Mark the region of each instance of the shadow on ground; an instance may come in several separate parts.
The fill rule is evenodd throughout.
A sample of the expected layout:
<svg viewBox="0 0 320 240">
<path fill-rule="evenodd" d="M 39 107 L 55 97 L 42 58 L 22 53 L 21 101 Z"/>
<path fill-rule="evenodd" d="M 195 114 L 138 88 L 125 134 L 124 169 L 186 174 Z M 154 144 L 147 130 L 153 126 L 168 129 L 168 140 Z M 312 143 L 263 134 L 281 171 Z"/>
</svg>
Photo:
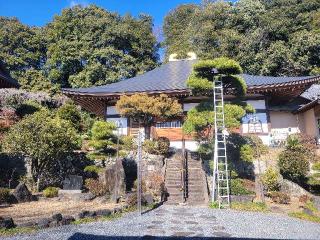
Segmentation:
<svg viewBox="0 0 320 240">
<path fill-rule="evenodd" d="M 252 238 L 236 238 L 228 237 L 230 238 L 222 237 L 173 237 L 175 236 L 171 237 L 148 236 L 148 235 L 140 237 L 126 236 L 106 236 L 87 234 L 80 233 L 76 233 L 67 240 L 133 240 L 137 239 L 146 240 L 167 240 L 176 239 L 197 240 L 202 240 L 202 239 L 206 240 L 213 239 L 235 239 L 240 240 L 244 239 L 257 240 L 270 240 L 272 239 Z"/>
</svg>

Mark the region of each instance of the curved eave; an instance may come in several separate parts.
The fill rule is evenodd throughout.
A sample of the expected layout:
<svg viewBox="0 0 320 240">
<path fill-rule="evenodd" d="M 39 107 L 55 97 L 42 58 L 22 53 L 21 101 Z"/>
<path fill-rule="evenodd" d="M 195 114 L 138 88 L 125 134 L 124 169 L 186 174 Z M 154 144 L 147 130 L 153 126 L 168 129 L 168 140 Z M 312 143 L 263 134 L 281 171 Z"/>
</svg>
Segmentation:
<svg viewBox="0 0 320 240">
<path fill-rule="evenodd" d="M 190 96 L 191 94 L 191 90 L 189 89 L 168 89 L 170 90 L 165 90 L 157 91 L 159 90 L 149 91 L 141 91 L 123 92 L 103 93 L 104 92 L 98 93 L 77 92 L 74 91 L 62 90 L 63 93 L 69 96 L 76 97 L 74 98 L 81 97 L 85 97 L 99 99 L 117 99 L 122 95 L 131 95 L 141 93 L 146 93 L 150 95 L 165 94 L 173 96 Z"/>
<path fill-rule="evenodd" d="M 131 95 L 139 93 L 147 93 L 150 95 L 162 94 L 166 94 L 174 96 L 191 96 L 192 94 L 191 89 L 175 89 L 143 91 L 121 92 L 111 92 L 113 93 L 99 92 L 92 93 L 86 92 L 78 92 L 75 90 L 63 89 L 62 92 L 67 95 L 74 98 L 79 97 L 86 97 L 98 99 L 118 99 L 122 95 Z M 304 90 L 306 86 L 308 86 L 312 84 L 320 81 L 320 76 L 312 77 L 308 79 L 294 81 L 282 83 L 275 84 L 255 85 L 248 86 L 247 90 L 247 94 L 265 94 L 270 93 L 287 91 Z M 232 89 L 226 89 L 225 92 L 227 94 L 231 94 L 235 91 Z"/>
<path fill-rule="evenodd" d="M 302 113 L 307 111 L 313 108 L 318 105 L 320 105 L 320 99 L 317 99 L 305 105 L 294 111 L 292 112 L 295 114 Z"/>
<path fill-rule="evenodd" d="M 19 88 L 19 84 L 17 83 L 8 82 L 7 80 L 1 79 L 0 80 L 0 88 Z"/>
</svg>

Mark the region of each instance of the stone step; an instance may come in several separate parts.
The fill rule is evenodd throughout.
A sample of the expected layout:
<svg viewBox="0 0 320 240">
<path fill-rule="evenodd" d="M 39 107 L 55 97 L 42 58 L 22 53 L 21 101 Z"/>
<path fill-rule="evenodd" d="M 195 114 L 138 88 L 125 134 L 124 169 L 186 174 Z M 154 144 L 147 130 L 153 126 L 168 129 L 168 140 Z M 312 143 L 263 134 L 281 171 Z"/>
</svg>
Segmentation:
<svg viewBox="0 0 320 240">
<path fill-rule="evenodd" d="M 181 180 L 179 179 L 167 179 L 165 182 L 166 185 L 179 184 L 181 185 Z"/>
<path fill-rule="evenodd" d="M 176 173 L 180 174 L 181 172 L 181 170 L 171 169 L 167 169 L 166 174 L 166 175 L 169 174 L 176 174 Z"/>
<path fill-rule="evenodd" d="M 201 180 L 199 179 L 195 180 L 189 180 L 188 183 L 190 185 L 202 185 L 204 183 L 202 179 Z"/>
<path fill-rule="evenodd" d="M 170 185 L 172 184 L 168 185 L 170 184 L 166 185 L 167 189 L 172 189 L 176 188 L 177 189 L 181 189 L 181 184 L 177 185 L 173 184 L 175 185 Z"/>
<path fill-rule="evenodd" d="M 203 194 L 203 190 L 199 189 L 195 190 L 192 190 L 188 189 L 188 192 L 189 196 L 196 195 L 200 195 L 198 194 L 202 195 Z"/>
<path fill-rule="evenodd" d="M 180 173 L 178 174 L 166 174 L 166 179 L 180 179 L 181 178 L 181 174 Z"/>
<path fill-rule="evenodd" d="M 181 181 L 166 181 L 165 186 L 168 187 L 176 187 L 181 186 Z"/>
<path fill-rule="evenodd" d="M 166 175 L 167 180 L 169 178 L 179 178 L 180 179 L 181 178 L 181 174 L 179 173 L 169 173 L 171 174 L 166 174 Z"/>
<path fill-rule="evenodd" d="M 195 190 L 201 189 L 202 190 L 203 189 L 203 185 L 198 185 L 196 186 L 192 185 L 188 185 L 188 188 L 190 191 Z"/>
<path fill-rule="evenodd" d="M 190 197 L 190 195 L 187 199 L 188 202 L 204 202 L 205 200 L 204 196 L 202 197 L 196 196 L 198 197 Z"/>
<path fill-rule="evenodd" d="M 175 187 L 177 186 L 173 187 L 167 187 L 167 190 L 170 191 L 177 191 L 181 192 L 181 186 Z"/>
<path fill-rule="evenodd" d="M 203 177 L 201 176 L 196 176 L 192 175 L 194 176 L 190 175 L 186 177 L 188 178 L 187 179 L 190 181 L 198 181 L 203 180 Z"/>
</svg>

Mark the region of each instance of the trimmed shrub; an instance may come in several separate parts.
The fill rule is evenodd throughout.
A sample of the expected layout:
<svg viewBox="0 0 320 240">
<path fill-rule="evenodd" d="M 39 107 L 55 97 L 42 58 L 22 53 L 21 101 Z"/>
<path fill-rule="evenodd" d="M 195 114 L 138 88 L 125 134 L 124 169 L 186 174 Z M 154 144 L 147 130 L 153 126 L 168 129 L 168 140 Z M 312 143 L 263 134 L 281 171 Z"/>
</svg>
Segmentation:
<svg viewBox="0 0 320 240">
<path fill-rule="evenodd" d="M 167 155 L 169 151 L 170 147 L 170 140 L 168 138 L 164 137 L 160 137 L 157 139 L 158 149 L 158 153 L 162 155 Z"/>
<path fill-rule="evenodd" d="M 253 149 L 254 153 L 253 152 L 254 157 L 259 157 L 263 154 L 269 153 L 268 152 L 268 147 L 265 145 L 263 143 L 260 137 L 259 137 L 255 135 L 249 135 L 245 137 L 247 142 Z"/>
<path fill-rule="evenodd" d="M 143 142 L 143 147 L 144 151 L 150 154 L 158 154 L 158 147 L 156 142 L 151 140 L 148 140 L 148 139 Z"/>
<path fill-rule="evenodd" d="M 27 100 L 19 106 L 16 110 L 17 115 L 22 118 L 23 117 L 27 115 L 33 114 L 34 113 L 38 111 L 42 108 L 41 104 L 33 100 Z"/>
<path fill-rule="evenodd" d="M 99 167 L 95 165 L 88 165 L 90 166 L 86 166 L 84 169 L 84 172 L 94 173 L 99 174 L 102 170 L 103 172 L 103 168 L 101 167 Z"/>
<path fill-rule="evenodd" d="M 244 184 L 244 180 L 239 178 L 235 179 L 231 179 L 231 194 L 234 195 L 248 195 L 253 194 L 255 193 L 245 188 Z"/>
<path fill-rule="evenodd" d="M 254 160 L 254 151 L 252 147 L 248 144 L 244 144 L 246 145 L 241 146 L 240 151 L 240 158 L 242 161 L 251 162 Z"/>
<path fill-rule="evenodd" d="M 6 188 L 0 188 L 0 203 L 5 203 L 10 201 L 10 189 Z"/>
<path fill-rule="evenodd" d="M 297 149 L 291 150 L 293 149 L 286 149 L 279 155 L 279 159 L 278 163 L 280 170 L 280 172 L 284 177 L 299 183 L 303 182 L 309 170 L 309 162 L 304 152 Z"/>
<path fill-rule="evenodd" d="M 134 137 L 132 136 L 123 136 L 121 137 L 122 149 L 128 151 L 132 151 L 137 149 L 137 146 L 134 141 Z"/>
<path fill-rule="evenodd" d="M 145 140 L 143 144 L 143 147 L 144 151 L 150 154 L 163 155 L 167 155 L 169 151 L 170 146 L 170 142 L 168 138 L 164 137 L 161 137 L 156 140 Z"/>
<path fill-rule="evenodd" d="M 314 163 L 312 166 L 312 170 L 316 171 L 320 171 L 320 162 L 316 162 L 318 163 Z"/>
<path fill-rule="evenodd" d="M 278 191 L 280 188 L 280 182 L 279 184 L 280 175 L 278 171 L 272 168 L 268 168 L 264 174 L 263 174 L 261 178 L 262 184 L 263 184 L 265 189 L 269 192 L 274 191 Z"/>
<path fill-rule="evenodd" d="M 310 176 L 307 181 L 307 185 L 308 184 L 310 189 L 309 189 L 312 193 L 319 194 L 320 192 L 320 181 L 319 179 L 312 176 Z"/>
<path fill-rule="evenodd" d="M 51 198 L 59 196 L 58 195 L 59 188 L 55 187 L 47 187 L 43 192 L 43 196 L 47 198 Z"/>
<path fill-rule="evenodd" d="M 57 112 L 57 116 L 61 119 L 68 121 L 69 121 L 76 130 L 80 131 L 81 118 L 81 114 L 80 111 L 76 105 L 71 102 L 69 102 L 58 108 Z"/>
<path fill-rule="evenodd" d="M 285 204 L 289 204 L 291 199 L 290 200 L 290 196 L 288 194 L 281 192 L 273 191 L 275 192 L 270 192 L 269 195 L 272 200 L 274 203 Z"/>
<path fill-rule="evenodd" d="M 98 196 L 104 196 L 107 192 L 106 186 L 98 180 L 90 178 L 85 180 L 85 186 L 93 195 Z"/>
<path fill-rule="evenodd" d="M 290 135 L 287 139 L 287 143 L 286 148 L 288 150 L 290 150 L 302 152 L 305 156 L 306 159 L 310 162 L 316 162 L 318 158 L 318 157 L 315 152 L 316 147 L 317 148 L 315 139 L 306 135 L 300 134 L 292 134 L 294 135 Z"/>
</svg>

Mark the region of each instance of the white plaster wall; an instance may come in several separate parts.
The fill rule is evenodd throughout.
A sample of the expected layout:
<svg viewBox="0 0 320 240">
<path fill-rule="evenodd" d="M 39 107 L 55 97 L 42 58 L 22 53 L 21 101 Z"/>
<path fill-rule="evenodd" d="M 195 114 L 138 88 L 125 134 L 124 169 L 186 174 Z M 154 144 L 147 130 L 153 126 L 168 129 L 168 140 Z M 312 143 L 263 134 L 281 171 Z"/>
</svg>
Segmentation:
<svg viewBox="0 0 320 240">
<path fill-rule="evenodd" d="M 256 109 L 266 109 L 265 100 L 247 100 L 246 103 L 251 105 Z"/>
<path fill-rule="evenodd" d="M 184 103 L 183 106 L 183 111 L 188 111 L 192 108 L 197 106 L 199 103 Z"/>
<path fill-rule="evenodd" d="M 196 151 L 198 148 L 198 144 L 199 146 L 198 142 L 194 141 L 185 141 L 185 148 L 191 151 Z M 178 149 L 182 149 L 182 141 L 170 141 L 170 147 L 172 147 Z"/>
<path fill-rule="evenodd" d="M 296 133 L 300 133 L 301 131 L 299 127 L 298 115 L 295 115 L 289 112 L 271 111 L 270 110 L 270 114 L 271 130 L 272 138 L 276 140 L 285 140 L 288 136 L 288 135 Z"/>
<path fill-rule="evenodd" d="M 305 112 L 304 113 L 305 132 L 308 135 L 313 137 L 317 137 L 318 136 L 318 132 L 316 120 L 315 115 L 314 109 L 311 109 Z"/>
<path fill-rule="evenodd" d="M 119 114 L 117 111 L 115 106 L 107 106 L 107 115 L 114 115 Z"/>
<path fill-rule="evenodd" d="M 128 122 L 127 118 L 107 118 L 107 121 L 114 122 L 116 125 L 118 120 L 119 121 L 120 121 L 122 126 L 123 127 L 119 128 L 119 134 L 122 135 L 128 135 Z M 117 134 L 117 131 L 115 131 L 115 134 Z"/>
<path fill-rule="evenodd" d="M 271 142 L 270 143 L 271 140 L 270 135 L 256 135 L 262 140 L 263 144 L 264 144 L 268 146 L 269 146 Z"/>
</svg>

